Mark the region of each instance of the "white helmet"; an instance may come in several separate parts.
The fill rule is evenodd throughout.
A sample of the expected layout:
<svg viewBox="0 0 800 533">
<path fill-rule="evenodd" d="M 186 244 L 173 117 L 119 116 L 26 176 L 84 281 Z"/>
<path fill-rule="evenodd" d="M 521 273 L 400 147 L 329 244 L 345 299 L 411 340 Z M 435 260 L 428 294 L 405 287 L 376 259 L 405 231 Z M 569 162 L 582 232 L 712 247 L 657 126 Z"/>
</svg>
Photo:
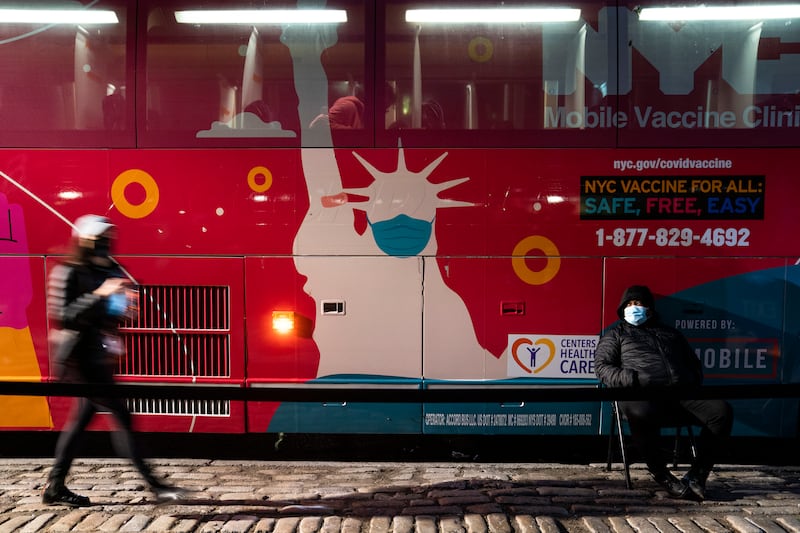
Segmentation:
<svg viewBox="0 0 800 533">
<path fill-rule="evenodd" d="M 108 218 L 101 216 L 92 214 L 88 214 L 80 217 L 75 221 L 72 233 L 73 237 L 81 239 L 95 240 L 107 231 L 115 226 Z"/>
</svg>

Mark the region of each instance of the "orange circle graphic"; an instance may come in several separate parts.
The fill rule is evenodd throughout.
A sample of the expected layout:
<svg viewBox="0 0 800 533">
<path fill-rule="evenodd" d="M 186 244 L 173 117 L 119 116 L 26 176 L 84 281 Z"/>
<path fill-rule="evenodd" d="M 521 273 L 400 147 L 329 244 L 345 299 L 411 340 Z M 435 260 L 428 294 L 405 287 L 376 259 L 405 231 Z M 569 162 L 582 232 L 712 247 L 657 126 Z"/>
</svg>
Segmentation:
<svg viewBox="0 0 800 533">
<path fill-rule="evenodd" d="M 257 193 L 262 193 L 271 188 L 273 181 L 272 173 L 268 168 L 261 166 L 256 166 L 249 171 L 247 178 L 248 184 L 251 189 L 252 190 Z M 257 183 L 257 176 L 263 176 L 263 183 Z"/>
<path fill-rule="evenodd" d="M 493 42 L 489 39 L 482 36 L 472 38 L 468 45 L 468 56 L 474 61 L 480 63 L 488 62 L 493 57 Z"/>
<path fill-rule="evenodd" d="M 157 184 L 153 177 L 148 173 L 140 169 L 130 169 L 119 174 L 112 184 L 111 191 L 111 197 L 114 205 L 120 213 L 130 218 L 137 219 L 146 217 L 154 211 L 158 204 L 159 200 L 159 189 Z M 133 204 L 129 202 L 125 195 L 125 190 L 129 185 L 137 182 L 145 190 L 145 198 L 140 204 Z"/>
<path fill-rule="evenodd" d="M 536 235 L 525 238 L 516 245 L 512 253 L 512 268 L 519 278 L 526 283 L 533 285 L 542 285 L 552 280 L 559 271 L 561 260 L 559 256 L 559 251 L 555 244 L 549 239 L 543 236 Z M 537 271 L 532 270 L 526 263 L 526 257 L 532 250 L 537 250 L 542 251 L 547 260 L 545 267 Z"/>
</svg>

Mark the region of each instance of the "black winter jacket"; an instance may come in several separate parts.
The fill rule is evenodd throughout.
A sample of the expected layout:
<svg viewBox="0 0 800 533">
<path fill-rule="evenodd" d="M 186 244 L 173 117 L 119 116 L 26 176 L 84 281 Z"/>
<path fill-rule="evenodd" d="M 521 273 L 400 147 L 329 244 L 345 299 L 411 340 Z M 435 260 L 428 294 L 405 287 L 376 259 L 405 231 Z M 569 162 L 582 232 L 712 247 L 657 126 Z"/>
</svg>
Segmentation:
<svg viewBox="0 0 800 533">
<path fill-rule="evenodd" d="M 107 298 L 92 293 L 107 279 L 125 276 L 116 264 L 107 269 L 91 264 L 66 264 L 55 266 L 50 276 L 48 286 L 48 311 L 51 318 L 59 328 L 78 332 L 78 340 L 62 361 L 68 369 L 77 370 L 79 375 L 88 379 L 89 375 L 96 378 L 95 372 L 108 365 L 110 360 L 103 344 L 104 333 L 115 333 L 123 318 L 110 315 L 107 308 Z"/>
<path fill-rule="evenodd" d="M 634 326 L 622 320 L 615 325 L 599 340 L 595 353 L 595 373 L 603 384 L 610 387 L 662 386 L 679 387 L 699 386 L 702 382 L 702 366 L 684 336 L 676 329 L 661 323 L 655 315 L 642 325 Z"/>
</svg>

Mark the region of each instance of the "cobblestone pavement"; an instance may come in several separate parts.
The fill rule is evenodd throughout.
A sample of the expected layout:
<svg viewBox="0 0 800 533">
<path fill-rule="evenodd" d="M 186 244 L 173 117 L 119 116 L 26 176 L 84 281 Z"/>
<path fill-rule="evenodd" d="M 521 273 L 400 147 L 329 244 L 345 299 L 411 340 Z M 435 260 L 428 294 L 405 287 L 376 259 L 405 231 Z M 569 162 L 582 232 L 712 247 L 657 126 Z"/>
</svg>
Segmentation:
<svg viewBox="0 0 800 533">
<path fill-rule="evenodd" d="M 68 486 L 92 499 L 93 506 L 79 509 L 41 504 L 41 492 L 50 464 L 50 459 L 0 459 L 0 532 L 191 532 L 336 533 L 554 533 L 559 531 L 594 532 L 681 532 L 800 533 L 800 467 L 719 466 L 709 481 L 710 499 L 702 503 L 669 499 L 638 464 L 633 467 L 634 490 L 626 490 L 619 464 L 608 473 L 603 464 L 577 465 L 526 463 L 392 463 L 241 461 L 187 459 L 152 460 L 156 469 L 167 481 L 193 491 L 184 501 L 159 505 L 128 462 L 118 459 L 82 459 L 75 462 Z"/>
</svg>

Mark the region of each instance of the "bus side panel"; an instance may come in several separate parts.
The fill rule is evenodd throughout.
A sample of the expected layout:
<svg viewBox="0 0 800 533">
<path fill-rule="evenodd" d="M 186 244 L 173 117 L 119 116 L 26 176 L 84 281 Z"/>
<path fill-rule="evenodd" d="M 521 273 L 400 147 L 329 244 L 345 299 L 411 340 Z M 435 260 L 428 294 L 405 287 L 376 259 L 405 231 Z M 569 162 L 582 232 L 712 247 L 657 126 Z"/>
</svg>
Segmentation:
<svg viewBox="0 0 800 533">
<path fill-rule="evenodd" d="M 425 378 L 430 387 L 453 385 L 463 382 L 510 384 L 531 387 L 594 385 L 593 358 L 597 335 L 586 333 L 597 331 L 601 310 L 601 300 L 589 296 L 601 293 L 602 261 L 598 258 L 554 257 L 543 249 L 550 233 L 545 231 L 523 237 L 524 250 L 504 258 L 460 258 L 446 257 L 428 261 L 426 269 L 424 324 Z M 423 430 L 429 433 L 475 433 L 498 434 L 538 433 L 551 434 L 597 434 L 599 430 L 599 403 L 583 402 L 554 404 L 534 402 L 505 402 L 494 404 L 425 404 Z"/>
<path fill-rule="evenodd" d="M 248 298 L 248 315 L 254 327 L 249 327 L 249 385 L 254 386 L 268 382 L 336 384 L 417 388 L 420 380 L 422 361 L 421 349 L 422 265 L 420 258 L 366 257 L 295 256 L 292 264 L 281 258 L 252 258 L 247 265 L 248 294 L 259 296 Z M 251 431 L 349 433 L 416 433 L 420 431 L 420 405 L 413 403 L 382 404 L 341 402 L 334 398 L 329 402 L 284 402 L 279 405 L 264 403 L 249 405 Z M 296 329 L 283 336 L 262 326 L 275 311 L 291 311 L 294 315 Z M 304 284 L 291 281 L 299 278 L 305 280 Z"/>
<path fill-rule="evenodd" d="M 244 386 L 245 371 L 243 262 L 241 258 L 205 257 L 136 257 L 116 256 L 139 286 L 140 294 L 138 318 L 125 324 L 122 330 L 128 352 L 119 364 L 118 373 L 120 381 L 142 383 L 198 383 L 198 397 L 187 399 L 128 399 L 135 417 L 136 428 L 145 431 L 201 432 L 245 432 L 244 402 L 224 400 L 210 400 L 202 397 L 202 384 Z"/>
<path fill-rule="evenodd" d="M 40 382 L 47 379 L 49 369 L 47 342 L 46 307 L 45 295 L 40 289 L 45 271 L 43 258 L 23 255 L 0 255 L 0 293 L 3 297 L 0 302 L 0 380 Z M 0 429 L 49 429 L 53 427 L 50 406 L 46 397 L 2 395 L 0 399 Z M 6 209 L 14 218 L 8 217 L 0 225 L 0 250 L 21 253 L 26 253 L 27 242 L 20 209 Z"/>
<path fill-rule="evenodd" d="M 786 354 L 800 354 L 800 293 L 800 267 L 795 259 L 788 262 L 787 273 L 786 311 L 785 325 L 783 332 L 783 348 Z M 788 399 L 785 403 L 785 416 L 783 421 L 784 427 L 783 433 L 796 436 L 800 435 L 800 402 Z M 782 370 L 782 383 L 800 383 L 800 357 L 786 356 Z"/>
<path fill-rule="evenodd" d="M 113 219 L 119 226 L 119 249 L 127 254 L 236 256 L 249 255 L 290 255 L 297 229 L 309 207 L 297 150 L 253 150 L 239 149 L 189 150 L 155 150 L 115 151 L 111 159 L 106 186 L 113 197 L 116 213 Z"/>
</svg>

